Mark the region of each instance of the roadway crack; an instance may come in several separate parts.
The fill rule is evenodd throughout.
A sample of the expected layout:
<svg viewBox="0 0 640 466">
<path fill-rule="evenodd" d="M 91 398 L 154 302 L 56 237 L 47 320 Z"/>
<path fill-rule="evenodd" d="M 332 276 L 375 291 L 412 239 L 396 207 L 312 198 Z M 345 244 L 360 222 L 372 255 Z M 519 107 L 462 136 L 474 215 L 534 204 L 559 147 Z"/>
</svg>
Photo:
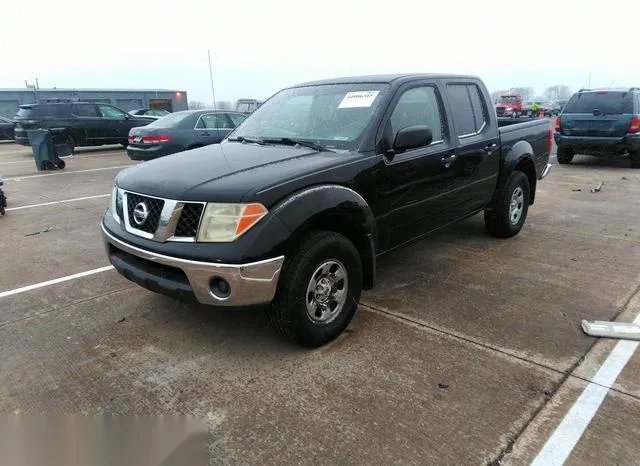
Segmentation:
<svg viewBox="0 0 640 466">
<path fill-rule="evenodd" d="M 89 297 L 76 300 L 58 307 L 54 307 L 15 319 L 9 320 L 4 322 L 0 322 L 0 329 L 13 324 L 25 321 L 54 312 L 62 311 L 74 306 L 92 301 L 96 299 L 114 294 L 130 289 L 137 288 L 137 285 L 128 286 Z"/>
</svg>

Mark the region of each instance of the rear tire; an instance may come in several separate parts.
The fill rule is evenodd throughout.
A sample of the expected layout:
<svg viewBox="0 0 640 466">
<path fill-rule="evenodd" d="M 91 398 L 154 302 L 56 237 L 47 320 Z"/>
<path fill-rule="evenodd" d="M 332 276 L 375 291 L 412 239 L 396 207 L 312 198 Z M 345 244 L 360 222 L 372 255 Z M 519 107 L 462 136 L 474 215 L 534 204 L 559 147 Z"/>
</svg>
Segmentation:
<svg viewBox="0 0 640 466">
<path fill-rule="evenodd" d="M 357 308 L 361 293 L 363 281 L 363 271 L 361 259 L 358 251 L 351 241 L 337 233 L 326 231 L 313 231 L 305 236 L 299 245 L 285 261 L 282 271 L 275 299 L 266 312 L 271 325 L 284 337 L 304 347 L 319 347 L 331 341 L 341 334 L 351 321 Z"/>
<path fill-rule="evenodd" d="M 637 152 L 631 152 L 629 155 L 630 162 L 631 168 L 635 168 L 636 169 L 640 168 L 640 151 L 635 151 Z"/>
<path fill-rule="evenodd" d="M 573 159 L 574 155 L 573 153 L 565 149 L 560 149 L 560 147 L 557 151 L 557 159 L 559 164 L 567 164 L 571 163 L 572 159 Z"/>
<path fill-rule="evenodd" d="M 518 171 L 514 171 L 510 176 L 504 188 L 500 192 L 495 208 L 491 210 L 485 210 L 484 215 L 485 225 L 489 233 L 496 237 L 503 238 L 507 238 L 517 235 L 522 228 L 525 222 L 528 211 L 530 196 L 530 185 L 527 176 L 522 172 Z"/>
</svg>

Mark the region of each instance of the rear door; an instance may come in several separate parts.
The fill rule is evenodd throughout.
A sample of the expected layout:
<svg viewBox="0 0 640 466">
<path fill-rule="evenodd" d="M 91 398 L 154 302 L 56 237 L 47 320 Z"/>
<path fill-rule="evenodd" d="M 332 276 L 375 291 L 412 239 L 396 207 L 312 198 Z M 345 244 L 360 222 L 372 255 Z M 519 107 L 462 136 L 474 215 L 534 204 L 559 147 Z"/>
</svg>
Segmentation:
<svg viewBox="0 0 640 466">
<path fill-rule="evenodd" d="M 481 87 L 476 82 L 448 82 L 446 86 L 446 93 L 449 106 L 449 112 L 452 116 L 457 141 L 455 155 L 455 193 L 453 197 L 452 206 L 462 217 L 483 207 L 490 201 L 495 191 L 500 168 L 500 149 L 498 131 L 496 124 L 493 119 L 489 118 L 489 110 L 487 106 L 489 96 L 484 94 Z"/>
<path fill-rule="evenodd" d="M 570 136 L 597 137 L 622 137 L 627 134 L 634 112 L 634 96 L 633 92 L 611 91 L 597 91 L 581 92 L 574 94 L 565 107 L 561 116 L 561 133 Z"/>
<path fill-rule="evenodd" d="M 210 113 L 201 115 L 196 125 L 197 142 L 206 145 L 220 142 L 234 127 L 233 123 L 226 113 Z"/>
<path fill-rule="evenodd" d="M 230 112 L 226 115 L 228 115 L 232 122 L 232 124 L 234 128 L 236 127 L 246 119 L 248 115 L 247 114 L 232 112 Z"/>
</svg>

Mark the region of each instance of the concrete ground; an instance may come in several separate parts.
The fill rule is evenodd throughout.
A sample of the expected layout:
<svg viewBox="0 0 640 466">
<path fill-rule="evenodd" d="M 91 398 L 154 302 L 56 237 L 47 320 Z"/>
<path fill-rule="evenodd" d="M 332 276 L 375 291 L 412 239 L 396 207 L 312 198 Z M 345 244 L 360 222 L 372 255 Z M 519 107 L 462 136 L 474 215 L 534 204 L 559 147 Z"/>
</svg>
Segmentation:
<svg viewBox="0 0 640 466">
<path fill-rule="evenodd" d="M 598 372 L 618 342 L 585 336 L 579 327 L 582 319 L 633 321 L 640 312 L 640 219 L 637 201 L 640 191 L 640 170 L 631 170 L 626 159 L 604 161 L 578 156 L 570 166 L 555 166 L 542 182 L 523 231 L 510 241 L 488 237 L 480 215 L 380 260 L 377 288 L 365 294 L 353 323 L 344 335 L 325 348 L 309 351 L 290 345 L 272 333 L 260 309 L 233 312 L 180 303 L 144 290 L 109 269 L 100 236 L 99 220 L 107 206 L 115 174 L 131 163 L 121 148 L 80 150 L 61 172 L 37 172 L 28 147 L 0 144 L 0 165 L 10 209 L 0 221 L 0 374 L 0 411 L 10 413 L 185 414 L 204 418 L 209 429 L 211 463 L 234 464 L 309 463 L 326 464 L 528 464 L 540 454 L 588 386 L 598 388 Z M 634 351 L 586 428 L 569 451 L 566 464 L 637 464 L 640 451 L 640 355 Z M 600 180 L 605 182 L 600 193 L 589 192 Z M 65 281 L 48 281 L 85 273 Z"/>
</svg>

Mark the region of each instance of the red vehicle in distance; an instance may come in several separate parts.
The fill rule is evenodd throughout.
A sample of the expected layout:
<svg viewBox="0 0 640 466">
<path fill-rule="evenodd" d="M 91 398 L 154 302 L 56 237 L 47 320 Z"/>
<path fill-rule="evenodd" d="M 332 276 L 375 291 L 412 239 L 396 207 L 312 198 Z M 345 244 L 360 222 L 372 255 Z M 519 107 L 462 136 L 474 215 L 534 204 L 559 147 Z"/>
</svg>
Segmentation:
<svg viewBox="0 0 640 466">
<path fill-rule="evenodd" d="M 496 103 L 495 107 L 496 111 L 498 117 L 509 117 L 518 118 L 524 113 L 522 103 L 522 99 L 521 95 L 517 94 L 506 94 L 501 96 Z"/>
</svg>

